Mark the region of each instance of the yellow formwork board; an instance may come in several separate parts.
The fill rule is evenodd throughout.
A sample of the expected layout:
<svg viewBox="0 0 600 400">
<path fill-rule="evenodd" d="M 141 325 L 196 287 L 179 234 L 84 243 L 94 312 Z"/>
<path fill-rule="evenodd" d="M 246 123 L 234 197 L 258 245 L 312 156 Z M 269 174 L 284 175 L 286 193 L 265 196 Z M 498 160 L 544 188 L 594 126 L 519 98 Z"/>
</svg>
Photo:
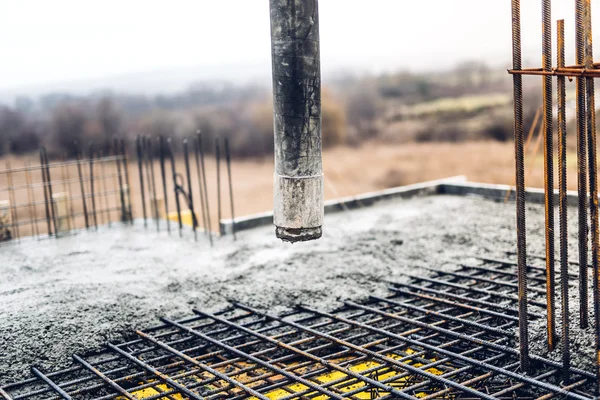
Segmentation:
<svg viewBox="0 0 600 400">
<path fill-rule="evenodd" d="M 188 209 L 184 210 L 182 210 L 181 213 L 182 224 L 192 227 L 193 225 L 193 220 L 191 211 Z M 169 212 L 167 216 L 168 219 L 175 222 L 178 222 L 178 213 L 176 212 Z"/>
<path fill-rule="evenodd" d="M 302 384 L 297 383 L 295 384 L 287 385 L 285 389 L 276 389 L 264 395 L 270 399 L 275 400 L 289 396 L 290 392 L 295 393 L 301 392 L 310 388 Z M 313 379 L 323 384 L 345 378 L 348 375 L 339 371 L 335 371 L 320 375 Z M 358 373 L 384 365 L 375 361 L 367 361 L 348 367 L 350 371 Z M 142 399 L 154 396 L 161 393 L 153 388 L 148 388 L 131 393 L 139 399 Z M 397 371 L 391 370 L 387 372 L 370 377 L 379 381 L 387 380 L 398 374 Z M 366 386 L 365 382 L 359 382 L 338 388 L 342 392 L 349 392 Z M 355 398 L 362 399 L 372 399 L 374 395 L 370 389 L 366 389 L 364 392 L 360 392 L 354 395 Z M 435 368 L 429 368 L 424 370 L 432 374 L 440 375 L 444 372 Z M 253 377 L 244 374 L 237 376 L 237 380 L 242 383 Z M 396 387 L 403 382 L 409 382 L 412 378 L 409 376 L 394 381 Z M 412 360 L 405 360 L 404 363 L 417 367 L 423 366 L 423 363 L 413 363 Z M 387 357 L 394 359 L 399 359 L 405 357 L 395 354 L 388 354 Z M 156 386 L 161 390 L 166 391 L 170 389 L 167 385 L 160 384 Z M 323 400 L 329 398 L 325 395 L 314 397 L 314 399 Z M 176 399 L 184 399 L 180 394 L 171 396 Z M 416 393 L 416 397 L 425 397 L 426 393 Z M 386 395 L 387 392 L 380 391 L 377 397 Z M 197 380 L 206 379 L 207 377 L 196 376 Z M 338 359 L 337 363 L 346 361 L 349 359 Z M 217 388 L 207 385 L 206 388 L 210 390 Z M 414 351 L 409 349 L 406 352 L 411 355 Z M 253 364 L 246 364 L 241 367 L 251 366 Z M 255 385 L 251 384 L 247 385 L 251 387 Z M 257 400 L 253 396 L 251 400 Z M 304 372 L 298 371 L 299 375 Z M 292 363 L 289 367 L 293 367 Z"/>
</svg>

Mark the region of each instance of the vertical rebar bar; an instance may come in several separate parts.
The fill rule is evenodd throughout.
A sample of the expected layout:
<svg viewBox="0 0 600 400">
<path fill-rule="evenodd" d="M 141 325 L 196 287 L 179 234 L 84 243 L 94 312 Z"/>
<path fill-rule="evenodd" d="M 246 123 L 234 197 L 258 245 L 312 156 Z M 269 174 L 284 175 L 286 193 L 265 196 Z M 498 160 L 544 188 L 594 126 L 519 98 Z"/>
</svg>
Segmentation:
<svg viewBox="0 0 600 400">
<path fill-rule="evenodd" d="M 143 174 L 143 161 L 142 163 L 143 154 L 142 145 L 140 135 L 136 135 L 136 151 L 137 157 L 139 178 L 140 184 L 140 189 L 142 205 L 143 217 L 144 223 L 144 227 L 147 228 L 147 216 L 145 200 L 145 190 Z"/>
<path fill-rule="evenodd" d="M 234 199 L 232 185 L 231 157 L 230 156 L 229 142 L 228 138 L 225 138 L 224 141 L 226 161 L 228 174 L 229 188 L 230 199 L 231 217 L 232 233 L 234 241 L 236 240 L 235 223 L 234 203 Z"/>
<path fill-rule="evenodd" d="M 81 152 L 78 142 L 76 145 L 77 153 L 76 157 L 78 177 L 80 185 L 80 190 L 82 199 L 82 203 L 84 216 L 84 221 L 86 229 L 89 229 L 89 220 L 87 206 L 87 202 L 86 198 L 84 181 L 81 164 Z"/>
<path fill-rule="evenodd" d="M 7 180 L 9 192 L 10 206 L 12 217 L 12 228 L 14 228 L 14 233 L 18 243 L 20 241 L 20 237 L 18 217 L 18 210 L 16 206 L 16 199 L 14 193 L 14 189 L 12 175 L 11 165 L 9 161 L 6 162 L 7 176 Z"/>
<path fill-rule="evenodd" d="M 58 234 L 56 216 L 56 214 L 53 197 L 52 182 L 49 164 L 49 161 L 45 147 L 42 147 L 46 176 L 46 179 L 48 187 L 48 196 L 50 203 L 50 211 L 52 219 L 54 231 L 55 236 L 59 235 Z"/>
<path fill-rule="evenodd" d="M 133 203 L 131 197 L 131 188 L 129 178 L 129 165 L 127 153 L 125 143 L 124 137 L 120 137 L 120 151 L 123 163 L 123 168 L 125 181 L 125 185 L 127 189 L 127 200 L 128 198 L 127 207 L 127 217 L 131 224 L 133 224 L 133 212 L 132 205 Z"/>
<path fill-rule="evenodd" d="M 204 229 L 205 234 L 209 234 L 207 227 L 208 226 L 207 221 L 207 214 L 205 210 L 205 205 L 204 192 L 202 182 L 202 177 L 200 168 L 199 145 L 197 136 L 195 136 L 194 139 L 195 161 L 196 165 L 196 169 L 198 178 L 198 182 L 200 197 L 202 213 L 203 231 Z"/>
<path fill-rule="evenodd" d="M 576 118 L 577 140 L 578 200 L 578 215 L 579 221 L 578 232 L 579 286 L 580 328 L 585 329 L 588 325 L 588 230 L 587 209 L 588 205 L 587 200 L 587 149 L 586 126 L 586 96 L 585 79 L 581 77 L 576 77 Z M 583 0 L 575 0 L 576 54 L 575 60 L 578 65 L 583 65 L 585 60 L 584 25 L 584 9 Z"/>
<path fill-rule="evenodd" d="M 121 170 L 121 166 L 119 152 L 119 145 L 117 136 L 114 136 L 113 141 L 113 147 L 114 145 L 113 153 L 114 153 L 117 170 L 118 183 L 121 206 L 121 221 L 124 222 L 127 220 L 126 215 L 126 211 L 125 200 L 123 190 L 124 192 L 123 179 Z"/>
<path fill-rule="evenodd" d="M 98 229 L 97 215 L 96 208 L 95 190 L 94 181 L 94 158 L 93 145 L 91 141 L 88 146 L 89 167 L 90 183 L 90 195 L 92 207 L 92 214 L 94 222 L 95 229 Z"/>
<path fill-rule="evenodd" d="M 222 209 L 221 202 L 221 190 L 220 167 L 220 146 L 219 139 L 217 136 L 215 139 L 215 149 L 216 169 L 217 191 L 217 195 L 218 217 L 217 223 L 218 225 L 219 235 L 222 235 L 221 228 Z"/>
<path fill-rule="evenodd" d="M 170 221 L 168 216 L 169 212 L 168 205 L 168 196 L 166 179 L 165 162 L 165 147 L 163 135 L 158 137 L 159 145 L 159 153 L 160 165 L 162 181 L 164 201 L 166 222 L 167 224 L 167 228 L 169 235 L 171 232 L 170 225 Z"/>
<path fill-rule="evenodd" d="M 40 147 L 40 169 L 42 177 L 43 185 L 44 196 L 45 206 L 45 212 L 47 224 L 48 235 L 50 236 L 52 235 L 52 231 L 50 213 L 50 207 L 48 191 L 48 185 L 45 172 L 45 159 L 43 153 L 43 147 Z"/>
<path fill-rule="evenodd" d="M 209 205 L 209 199 L 207 187 L 206 173 L 203 146 L 202 137 L 200 133 L 197 133 L 198 142 L 199 144 L 200 156 L 202 175 L 206 205 L 209 236 L 211 247 L 213 244 L 211 223 L 211 217 Z"/>
<path fill-rule="evenodd" d="M 525 203 L 524 158 L 523 106 L 522 77 L 516 73 L 513 77 L 514 101 L 514 130 L 515 140 L 516 184 L 516 203 L 517 237 L 518 275 L 518 303 L 520 360 L 521 370 L 526 373 L 529 369 L 529 344 L 527 306 L 527 276 L 526 253 L 526 226 Z M 520 0 L 512 0 L 512 37 L 513 69 L 518 70 L 522 69 L 521 60 L 521 37 L 520 14 Z"/>
<path fill-rule="evenodd" d="M 176 205 L 178 221 L 179 229 L 179 233 L 181 237 L 182 234 L 182 227 L 183 229 L 182 221 L 180 204 L 179 197 L 179 193 L 177 189 L 178 185 L 176 168 L 173 144 L 171 138 L 167 138 L 167 142 L 169 149 L 169 154 L 172 172 L 173 187 Z"/>
<path fill-rule="evenodd" d="M 554 187 L 553 164 L 553 145 L 552 80 L 551 76 L 542 76 L 544 131 L 544 166 L 545 200 L 545 226 L 546 248 L 546 292 L 547 314 L 547 342 L 549 351 L 553 350 L 555 346 L 555 261 L 554 238 Z M 552 47 L 551 0 L 542 0 L 542 67 L 544 71 L 552 71 Z"/>
<path fill-rule="evenodd" d="M 152 141 L 149 135 L 146 138 L 147 145 L 149 173 L 150 173 L 152 195 L 153 197 L 155 218 L 157 233 L 160 229 L 160 214 L 159 214 L 157 197 L 156 184 L 154 169 L 154 150 L 152 146 Z"/>
<path fill-rule="evenodd" d="M 194 208 L 193 199 L 192 187 L 191 180 L 191 175 L 189 162 L 189 158 L 188 139 L 184 137 L 183 141 L 183 145 L 184 161 L 185 165 L 186 175 L 188 190 L 187 197 L 188 195 L 189 210 L 191 214 L 192 222 L 192 226 L 195 240 L 197 240 L 197 221 Z"/>
<path fill-rule="evenodd" d="M 67 219 L 69 222 L 69 231 L 75 230 L 75 221 L 73 213 L 72 200 L 71 202 L 72 196 L 72 190 L 70 176 L 67 163 L 66 162 L 66 153 L 63 158 L 62 173 L 63 185 L 63 189 L 67 194 L 66 202 L 67 214 Z M 66 183 L 66 189 L 64 188 Z"/>
<path fill-rule="evenodd" d="M 142 137 L 143 161 L 145 168 L 147 186 L 149 193 L 149 195 L 152 199 L 153 195 L 153 182 L 150 170 L 150 154 L 151 150 L 149 144 L 149 138 L 146 136 L 142 136 Z M 150 213 L 150 217 L 156 220 L 157 216 L 157 210 L 151 206 Z M 155 201 L 156 200 L 151 200 L 151 203 Z"/>
<path fill-rule="evenodd" d="M 597 150 L 595 116 L 595 91 L 594 78 L 586 78 L 587 122 L 587 131 L 589 162 L 590 215 L 590 219 L 592 240 L 592 255 L 593 289 L 595 333 L 596 367 L 597 380 L 596 385 L 596 394 L 598 395 L 600 391 L 600 279 L 599 261 L 600 241 L 598 205 L 597 159 L 596 150 Z M 590 69 L 593 68 L 593 52 L 592 29 L 591 0 L 584 0 L 585 34 L 585 67 Z"/>
<path fill-rule="evenodd" d="M 36 238 L 39 238 L 39 230 L 37 218 L 37 208 L 34 194 L 32 186 L 31 167 L 29 161 L 26 161 L 25 166 L 26 166 L 25 171 L 26 185 L 27 183 L 28 200 L 30 207 L 30 213 L 32 216 L 34 226 L 31 227 L 35 229 Z"/>
<path fill-rule="evenodd" d="M 570 344 L 569 337 L 570 329 L 569 306 L 568 302 L 569 298 L 568 244 L 567 209 L 567 137 L 566 110 L 566 78 L 560 75 L 557 79 L 557 94 L 558 114 L 557 118 L 558 134 L 559 193 L 560 235 L 560 261 L 561 295 L 562 333 L 561 337 L 562 349 L 563 373 L 564 379 L 567 383 L 569 379 L 570 357 Z M 565 67 L 564 20 L 557 20 L 557 66 L 561 68 Z"/>
<path fill-rule="evenodd" d="M 105 205 L 104 208 L 104 212 L 99 213 L 103 216 L 102 223 L 104 223 L 104 217 L 108 218 L 107 219 L 107 223 L 108 227 L 111 227 L 112 214 L 108 194 L 106 182 L 107 176 L 105 172 L 105 161 L 103 161 L 98 153 L 96 153 L 96 157 L 100 168 L 100 177 L 99 177 L 102 193 L 99 197 L 99 199 L 104 201 Z M 101 207 L 102 210 L 102 204 Z"/>
</svg>

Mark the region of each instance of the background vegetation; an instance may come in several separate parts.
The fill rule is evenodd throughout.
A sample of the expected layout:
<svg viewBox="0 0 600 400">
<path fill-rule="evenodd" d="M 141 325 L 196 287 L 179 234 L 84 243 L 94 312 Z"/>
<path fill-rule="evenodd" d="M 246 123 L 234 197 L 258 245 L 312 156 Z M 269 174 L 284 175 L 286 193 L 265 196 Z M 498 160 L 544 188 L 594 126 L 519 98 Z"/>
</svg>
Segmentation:
<svg viewBox="0 0 600 400">
<path fill-rule="evenodd" d="M 176 139 L 193 134 L 199 128 L 209 143 L 216 136 L 229 137 L 233 157 L 258 157 L 271 154 L 273 145 L 271 96 L 268 89 L 255 86 L 241 87 L 222 82 L 195 83 L 183 92 L 152 97 L 103 92 L 81 97 L 55 92 L 36 99 L 19 97 L 13 106 L 0 106 L 0 155 L 8 153 L 21 154 L 36 150 L 43 142 L 53 156 L 74 156 L 78 149 L 74 142 L 84 146 L 92 140 L 98 148 L 109 151 L 113 135 L 131 138 L 138 134 L 170 136 Z M 482 63 L 465 63 L 451 70 L 429 74 L 402 72 L 373 76 L 342 75 L 324 85 L 322 98 L 323 120 L 323 141 L 325 148 L 340 144 L 355 145 L 373 139 L 395 143 L 418 142 L 457 142 L 476 140 L 512 140 L 512 105 L 510 77 L 502 70 L 492 70 Z M 534 85 L 528 93 L 526 122 L 530 122 L 540 100 L 536 96 L 538 87 Z"/>
</svg>

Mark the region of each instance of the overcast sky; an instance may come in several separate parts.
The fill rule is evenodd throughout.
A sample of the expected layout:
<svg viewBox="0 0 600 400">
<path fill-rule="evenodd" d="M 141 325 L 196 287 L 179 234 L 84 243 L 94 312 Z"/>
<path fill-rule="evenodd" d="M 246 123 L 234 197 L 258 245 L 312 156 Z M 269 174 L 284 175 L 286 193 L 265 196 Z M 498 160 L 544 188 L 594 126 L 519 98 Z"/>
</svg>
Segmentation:
<svg viewBox="0 0 600 400">
<path fill-rule="evenodd" d="M 0 90 L 56 82 L 78 81 L 117 75 L 194 66 L 262 66 L 270 72 L 269 12 L 267 0 L 109 0 L 97 1 L 75 0 L 0 0 Z M 485 60 L 500 66 L 510 62 L 510 0 L 320 0 L 322 70 L 324 74 L 343 68 L 372 71 L 444 67 L 469 59 Z M 522 0 L 524 59 L 539 64 L 541 0 Z M 573 0 L 553 0 L 553 19 L 566 18 L 567 47 L 568 63 L 573 57 Z M 598 15 L 598 6 L 593 13 Z M 595 31 L 600 33 L 600 24 Z"/>
</svg>

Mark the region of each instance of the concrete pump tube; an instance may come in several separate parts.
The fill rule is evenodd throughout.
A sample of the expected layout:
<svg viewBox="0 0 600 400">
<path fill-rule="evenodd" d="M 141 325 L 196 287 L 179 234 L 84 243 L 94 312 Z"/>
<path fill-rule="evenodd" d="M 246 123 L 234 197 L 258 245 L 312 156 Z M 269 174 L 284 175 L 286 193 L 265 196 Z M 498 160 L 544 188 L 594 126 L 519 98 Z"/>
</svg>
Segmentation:
<svg viewBox="0 0 600 400">
<path fill-rule="evenodd" d="M 276 227 L 276 236 L 285 241 L 294 242 L 321 238 L 324 213 L 324 197 L 321 146 L 321 81 L 320 66 L 318 0 L 270 0 L 271 37 L 274 113 L 275 171 L 274 182 L 274 223 Z"/>
</svg>

